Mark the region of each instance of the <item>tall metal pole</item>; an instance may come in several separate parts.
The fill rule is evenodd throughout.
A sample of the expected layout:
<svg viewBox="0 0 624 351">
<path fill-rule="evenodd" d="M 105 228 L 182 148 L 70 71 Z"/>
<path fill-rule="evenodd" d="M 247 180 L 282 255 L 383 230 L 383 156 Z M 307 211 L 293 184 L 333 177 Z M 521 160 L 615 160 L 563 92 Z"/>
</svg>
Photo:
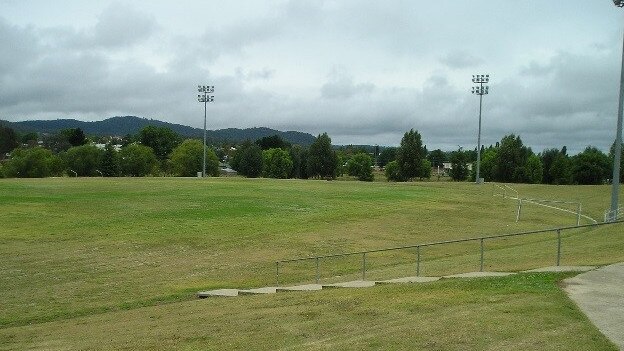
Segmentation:
<svg viewBox="0 0 624 351">
<path fill-rule="evenodd" d="M 623 42 L 623 48 L 621 74 L 620 87 L 618 113 L 617 126 L 614 153 L 614 159 L 613 172 L 612 185 L 611 206 L 610 211 L 611 215 L 609 220 L 614 221 L 618 219 L 619 200 L 618 202 L 620 177 L 622 134 L 622 125 L 624 98 L 624 40 Z M 620 0 L 613 0 L 614 4 L 619 7 L 624 7 L 624 1 Z"/>
<path fill-rule="evenodd" d="M 214 93 L 214 86 L 206 86 L 198 85 L 198 92 L 202 94 L 198 94 L 198 101 L 204 103 L 204 122 L 203 145 L 203 160 L 202 177 L 206 177 L 206 153 L 207 149 L 206 138 L 207 116 L 207 103 L 214 101 L 214 96 L 207 94 Z"/>
<path fill-rule="evenodd" d="M 472 88 L 472 93 L 479 95 L 480 99 L 479 108 L 478 138 L 477 154 L 476 177 L 476 184 L 480 184 L 481 177 L 480 176 L 481 147 L 481 137 L 482 115 L 482 103 L 483 95 L 488 94 L 489 90 L 489 86 L 482 85 L 489 82 L 489 75 L 473 75 L 472 82 L 480 85 Z"/>
<path fill-rule="evenodd" d="M 203 160 L 202 177 L 206 177 L 206 147 L 207 149 L 206 141 L 206 137 L 207 117 L 207 101 L 208 100 L 204 99 L 204 114 L 203 135 Z"/>
</svg>

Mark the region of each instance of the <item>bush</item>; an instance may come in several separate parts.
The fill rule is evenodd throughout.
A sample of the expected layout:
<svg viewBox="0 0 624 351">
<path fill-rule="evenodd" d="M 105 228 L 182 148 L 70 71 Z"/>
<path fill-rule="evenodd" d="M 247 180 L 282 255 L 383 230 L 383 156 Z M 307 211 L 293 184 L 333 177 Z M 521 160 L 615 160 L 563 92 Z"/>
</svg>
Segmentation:
<svg viewBox="0 0 624 351">
<path fill-rule="evenodd" d="M 387 179 L 387 181 L 397 181 L 395 182 L 405 181 L 405 179 L 401 174 L 399 168 L 398 162 L 396 161 L 392 161 L 388 163 L 387 162 L 385 169 L 385 175 Z"/>
<path fill-rule="evenodd" d="M 374 181 L 374 176 L 372 172 L 372 167 L 373 165 L 371 157 L 365 153 L 358 153 L 351 158 L 347 163 L 346 168 L 349 175 L 357 177 L 361 181 Z"/>
</svg>

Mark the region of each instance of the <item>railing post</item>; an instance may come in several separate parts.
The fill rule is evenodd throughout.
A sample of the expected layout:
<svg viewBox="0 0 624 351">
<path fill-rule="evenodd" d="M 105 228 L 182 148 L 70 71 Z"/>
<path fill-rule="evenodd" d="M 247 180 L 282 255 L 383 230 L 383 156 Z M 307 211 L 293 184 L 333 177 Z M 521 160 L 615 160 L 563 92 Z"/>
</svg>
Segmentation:
<svg viewBox="0 0 624 351">
<path fill-rule="evenodd" d="M 279 261 L 276 261 L 276 286 L 279 287 Z"/>
<path fill-rule="evenodd" d="M 556 265 L 559 266 L 560 266 L 561 248 L 561 238 L 560 229 L 557 229 L 557 258 Z"/>
<path fill-rule="evenodd" d="M 417 248 L 417 257 L 416 272 L 416 276 L 419 276 L 420 274 L 420 245 L 419 245 L 415 248 Z"/>
<path fill-rule="evenodd" d="M 320 279 L 319 266 L 319 257 L 317 257 L 315 258 L 316 262 L 316 284 L 318 284 Z"/>
<path fill-rule="evenodd" d="M 581 212 L 581 203 L 579 202 L 577 206 L 577 226 L 581 225 L 580 224 Z"/>
<path fill-rule="evenodd" d="M 362 279 L 364 282 L 366 275 L 365 277 L 366 267 L 366 254 L 364 251 L 362 258 Z"/>
<path fill-rule="evenodd" d="M 484 240 L 482 237 L 480 240 L 480 272 L 483 272 L 484 266 Z"/>
</svg>

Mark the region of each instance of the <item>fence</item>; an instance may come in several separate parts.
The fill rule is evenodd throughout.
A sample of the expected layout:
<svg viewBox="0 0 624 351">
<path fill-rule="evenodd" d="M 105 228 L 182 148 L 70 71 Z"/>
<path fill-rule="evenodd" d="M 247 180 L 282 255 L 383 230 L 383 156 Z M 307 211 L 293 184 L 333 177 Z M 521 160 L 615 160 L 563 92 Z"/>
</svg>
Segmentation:
<svg viewBox="0 0 624 351">
<path fill-rule="evenodd" d="M 320 282 L 320 262 L 324 259 L 350 256 L 361 255 L 361 276 L 362 280 L 366 280 L 366 255 L 373 253 L 410 249 L 416 249 L 416 276 L 420 276 L 421 254 L 421 248 L 434 246 L 468 242 L 480 242 L 480 271 L 483 271 L 484 263 L 484 244 L 486 240 L 492 240 L 520 236 L 555 232 L 557 236 L 556 265 L 559 266 L 561 258 L 561 232 L 568 230 L 617 224 L 624 223 L 624 221 L 613 221 L 615 222 L 589 224 L 548 229 L 516 233 L 470 238 L 442 241 L 388 248 L 328 255 L 307 257 L 276 261 L 276 283 L 278 287 L 280 283 L 280 264 L 304 261 L 315 261 L 316 271 L 315 279 L 317 284 Z"/>
</svg>

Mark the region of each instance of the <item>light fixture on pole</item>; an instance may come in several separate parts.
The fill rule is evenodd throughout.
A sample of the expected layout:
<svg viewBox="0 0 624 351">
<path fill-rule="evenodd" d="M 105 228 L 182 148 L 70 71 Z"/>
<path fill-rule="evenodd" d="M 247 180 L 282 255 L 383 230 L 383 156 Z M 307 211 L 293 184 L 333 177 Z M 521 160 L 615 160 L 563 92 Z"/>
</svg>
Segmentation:
<svg viewBox="0 0 624 351">
<path fill-rule="evenodd" d="M 202 177 L 206 177 L 206 128 L 207 102 L 214 102 L 214 95 L 208 95 L 214 93 L 214 86 L 198 85 L 198 92 L 201 94 L 198 94 L 198 102 L 204 102 L 204 122 L 203 145 L 203 164 Z"/>
<path fill-rule="evenodd" d="M 479 102 L 480 100 L 479 109 L 478 137 L 477 154 L 476 177 L 476 183 L 481 184 L 480 170 L 481 148 L 481 131 L 482 103 L 483 95 L 487 95 L 489 91 L 489 86 L 483 84 L 489 83 L 489 74 L 484 75 L 473 75 L 472 82 L 479 85 L 472 87 L 472 93 L 478 95 L 479 95 Z"/>
</svg>

